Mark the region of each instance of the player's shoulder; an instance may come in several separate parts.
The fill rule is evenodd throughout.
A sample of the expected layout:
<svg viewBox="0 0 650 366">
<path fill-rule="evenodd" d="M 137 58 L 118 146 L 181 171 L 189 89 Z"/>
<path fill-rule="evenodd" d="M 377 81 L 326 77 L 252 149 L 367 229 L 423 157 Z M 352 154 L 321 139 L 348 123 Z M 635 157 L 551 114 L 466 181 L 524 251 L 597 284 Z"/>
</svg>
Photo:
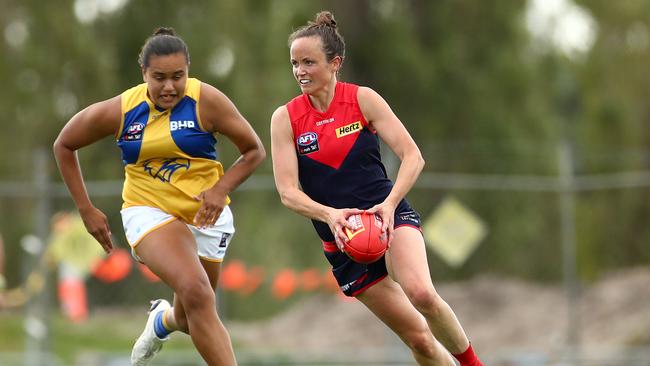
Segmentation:
<svg viewBox="0 0 650 366">
<path fill-rule="evenodd" d="M 121 118 L 122 102 L 124 97 L 120 94 L 105 100 L 100 101 L 92 104 L 85 109 L 89 111 L 98 116 L 112 117 L 117 118 Z"/>
<path fill-rule="evenodd" d="M 114 133 L 118 130 L 122 120 L 122 111 L 121 106 L 122 96 L 118 95 L 111 98 L 91 104 L 78 113 L 74 118 L 82 123 L 88 123 L 95 131 L 99 130 L 106 131 L 107 133 Z"/>
<path fill-rule="evenodd" d="M 344 82 L 339 82 L 337 85 L 337 101 L 344 103 L 348 103 L 359 104 L 359 105 L 372 103 L 374 101 L 379 97 L 379 94 L 371 88 L 367 86 Z"/>
<path fill-rule="evenodd" d="M 296 120 L 301 118 L 309 113 L 311 109 L 306 94 L 300 94 L 292 99 L 284 105 L 286 109 L 288 115 L 291 120 Z"/>
<path fill-rule="evenodd" d="M 286 121 L 290 119 L 289 113 L 286 105 L 281 105 L 276 108 L 271 117 L 272 123 L 279 123 L 283 121 Z"/>
<path fill-rule="evenodd" d="M 363 99 L 365 100 L 375 98 L 380 95 L 377 92 L 371 88 L 367 86 L 358 86 L 357 92 L 356 93 L 357 99 Z"/>
<path fill-rule="evenodd" d="M 128 95 L 142 93 L 144 90 L 145 94 L 147 90 L 147 85 L 145 82 L 129 87 L 120 94 L 123 95 Z"/>
<path fill-rule="evenodd" d="M 216 87 L 208 83 L 195 79 L 196 83 L 196 88 L 199 92 L 193 96 L 200 103 L 200 111 L 202 118 L 208 120 L 219 119 L 226 113 L 230 113 L 237 108 L 226 94 Z M 188 91 L 190 88 L 188 85 Z"/>
<path fill-rule="evenodd" d="M 368 113 L 376 108 L 379 108 L 386 103 L 385 102 L 382 96 L 376 91 L 369 87 L 364 86 L 358 88 L 357 97 L 357 102 L 364 114 Z"/>
<path fill-rule="evenodd" d="M 276 142 L 276 139 L 281 136 L 290 136 L 292 129 L 291 125 L 292 125 L 290 116 L 288 111 L 286 105 L 281 105 L 276 108 L 272 115 L 270 125 L 271 137 L 274 142 Z"/>
<path fill-rule="evenodd" d="M 208 101 L 216 99 L 225 97 L 224 93 L 214 86 L 206 82 L 200 81 L 202 80 L 192 78 L 188 78 L 188 85 L 187 87 L 188 91 L 194 89 L 199 91 L 199 97 L 201 101 Z"/>
<path fill-rule="evenodd" d="M 123 111 L 126 112 L 131 110 L 143 104 L 146 104 L 147 96 L 147 83 L 142 83 L 131 87 L 123 91 L 120 95 L 121 106 Z"/>
<path fill-rule="evenodd" d="M 187 78 L 186 82 L 185 91 L 185 96 L 191 98 L 195 100 L 199 100 L 203 90 L 203 85 L 204 83 L 198 79 L 194 78 Z"/>
<path fill-rule="evenodd" d="M 306 102 L 304 94 L 299 94 L 288 101 L 284 106 L 291 107 L 303 106 Z"/>
</svg>

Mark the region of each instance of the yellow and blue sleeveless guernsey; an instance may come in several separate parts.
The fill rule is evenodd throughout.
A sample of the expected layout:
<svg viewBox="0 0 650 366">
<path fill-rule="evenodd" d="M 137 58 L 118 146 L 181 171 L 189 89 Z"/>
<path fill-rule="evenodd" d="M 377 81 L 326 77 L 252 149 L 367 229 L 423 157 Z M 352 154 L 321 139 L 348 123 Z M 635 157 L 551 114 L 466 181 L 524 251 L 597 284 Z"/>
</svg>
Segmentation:
<svg viewBox="0 0 650 366">
<path fill-rule="evenodd" d="M 212 187 L 224 173 L 221 163 L 217 161 L 216 139 L 213 134 L 203 129 L 198 113 L 201 83 L 198 79 L 188 78 L 184 97 L 170 110 L 164 110 L 154 104 L 147 95 L 147 84 L 141 84 L 125 91 L 121 95 L 122 122 L 116 138 L 117 144 L 122 151 L 122 159 L 125 166 L 125 179 L 122 196 L 124 201 L 123 208 L 134 206 L 148 206 L 158 208 L 191 224 L 196 213 L 201 206 L 201 202 L 195 199 L 200 193 Z"/>
</svg>

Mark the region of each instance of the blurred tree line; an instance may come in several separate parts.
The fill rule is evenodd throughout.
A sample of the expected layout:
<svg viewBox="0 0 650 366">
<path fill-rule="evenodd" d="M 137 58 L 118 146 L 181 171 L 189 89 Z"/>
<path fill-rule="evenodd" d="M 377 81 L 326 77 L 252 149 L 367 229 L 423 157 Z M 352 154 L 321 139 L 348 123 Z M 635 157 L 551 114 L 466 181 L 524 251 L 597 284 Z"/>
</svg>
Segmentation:
<svg viewBox="0 0 650 366">
<path fill-rule="evenodd" d="M 269 152 L 269 118 L 274 109 L 298 94 L 288 58 L 287 36 L 322 9 L 332 10 L 349 47 L 340 79 L 372 87 L 383 95 L 413 135 L 425 156 L 428 172 L 529 175 L 555 177 L 558 173 L 557 145 L 565 137 L 572 143 L 576 175 L 648 170 L 650 131 L 644 128 L 650 117 L 650 107 L 645 99 L 650 87 L 648 72 L 650 3 L 640 0 L 614 2 L 602 0 L 576 1 L 594 17 L 598 29 L 593 47 L 576 59 L 556 50 L 535 46 L 524 22 L 527 1 L 411 0 L 302 1 L 298 0 L 130 1 L 63 0 L 54 2 L 3 0 L 0 28 L 3 32 L 0 77 L 3 82 L 0 100 L 5 117 L 0 142 L 0 181 L 29 181 L 33 175 L 33 150 L 49 147 L 66 121 L 77 111 L 94 102 L 112 97 L 143 79 L 136 60 L 142 44 L 157 26 L 172 26 L 189 45 L 191 57 L 190 75 L 212 84 L 228 95 L 260 134 Z M 452 269 L 431 253 L 429 259 L 435 280 L 460 279 L 489 271 L 539 280 L 557 280 L 562 275 L 557 193 L 549 192 L 414 189 L 408 198 L 426 218 L 445 194 L 453 194 L 488 223 L 489 235 L 462 268 Z M 580 276 L 586 280 L 612 268 L 649 263 L 648 234 L 648 187 L 578 192 L 576 217 Z M 282 208 L 274 189 L 234 192 L 233 203 L 238 232 L 228 255 L 272 270 L 286 266 L 325 268 L 318 240 L 307 220 Z M 1 197 L 0 228 L 7 240 L 8 258 L 20 258 L 19 237 L 33 231 L 34 202 L 28 197 Z M 109 138 L 79 152 L 86 180 L 122 179 L 123 174 L 118 148 Z M 120 203 L 117 198 L 97 198 L 94 203 L 109 215 L 114 232 L 124 243 L 119 216 Z M 219 146 L 222 161 L 228 167 L 237 152 L 227 141 Z M 9 280 L 17 281 L 20 260 L 8 262 Z M 54 209 L 72 209 L 71 199 L 56 199 Z M 268 177 L 271 173 L 270 157 L 257 174 Z M 60 181 L 52 158 L 48 174 Z M 115 9 L 101 8 L 100 3 L 115 4 Z M 99 16 L 89 19 L 82 16 L 94 12 Z"/>
</svg>

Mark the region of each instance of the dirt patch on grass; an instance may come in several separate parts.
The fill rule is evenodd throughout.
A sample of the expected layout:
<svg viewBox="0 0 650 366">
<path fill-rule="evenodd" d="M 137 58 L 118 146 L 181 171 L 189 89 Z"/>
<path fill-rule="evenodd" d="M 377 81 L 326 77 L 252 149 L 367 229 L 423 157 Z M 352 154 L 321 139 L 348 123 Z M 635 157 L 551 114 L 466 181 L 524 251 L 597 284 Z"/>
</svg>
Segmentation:
<svg viewBox="0 0 650 366">
<path fill-rule="evenodd" d="M 489 275 L 482 275 L 465 282 L 436 284 L 438 291 L 453 308 L 478 351 L 487 358 L 513 350 L 527 350 L 540 354 L 554 354 L 565 348 L 568 328 L 568 307 L 564 289 L 560 286 L 549 286 Z M 294 350 L 310 353 L 358 354 L 367 350 L 396 350 L 409 356 L 407 351 L 397 338 L 360 303 L 335 296 L 319 295 L 306 299 L 267 321 L 254 323 L 236 322 L 228 324 L 234 341 L 242 346 L 290 353 Z M 576 314 L 577 334 L 584 349 L 613 349 L 650 345 L 650 268 L 644 267 L 611 273 L 592 284 L 583 286 Z"/>
</svg>

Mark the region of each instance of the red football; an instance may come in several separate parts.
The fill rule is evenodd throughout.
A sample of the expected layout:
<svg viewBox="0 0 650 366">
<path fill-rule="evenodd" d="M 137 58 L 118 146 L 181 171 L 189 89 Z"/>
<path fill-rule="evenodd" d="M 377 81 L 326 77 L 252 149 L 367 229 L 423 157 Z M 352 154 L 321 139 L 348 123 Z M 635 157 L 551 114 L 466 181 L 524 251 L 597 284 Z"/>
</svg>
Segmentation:
<svg viewBox="0 0 650 366">
<path fill-rule="evenodd" d="M 381 218 L 375 214 L 365 213 L 350 216 L 347 221 L 351 223 L 358 229 L 354 230 L 345 229 L 346 234 L 350 240 L 344 246 L 345 253 L 353 260 L 359 263 L 368 264 L 376 261 L 381 258 L 387 249 L 387 234 L 381 232 L 382 222 Z"/>
</svg>

